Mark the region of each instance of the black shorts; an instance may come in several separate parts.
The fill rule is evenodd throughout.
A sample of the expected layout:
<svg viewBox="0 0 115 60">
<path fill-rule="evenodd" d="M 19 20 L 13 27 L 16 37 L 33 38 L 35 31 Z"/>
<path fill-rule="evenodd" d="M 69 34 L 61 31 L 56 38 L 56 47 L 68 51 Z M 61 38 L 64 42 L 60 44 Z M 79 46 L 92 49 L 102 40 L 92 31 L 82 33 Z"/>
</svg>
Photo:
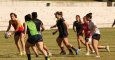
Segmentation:
<svg viewBox="0 0 115 60">
<path fill-rule="evenodd" d="M 39 34 L 31 36 L 30 36 L 27 41 L 32 44 L 36 44 L 38 42 L 43 41 L 42 36 Z"/>
<path fill-rule="evenodd" d="M 92 38 L 99 41 L 100 39 L 100 34 L 93 34 Z"/>
<path fill-rule="evenodd" d="M 58 38 L 63 38 L 61 39 L 68 37 L 68 34 L 59 34 Z"/>
<path fill-rule="evenodd" d="M 16 31 L 14 35 L 16 36 L 20 36 L 22 32 L 23 34 L 23 31 L 22 31 L 17 31 L 17 33 Z"/>
</svg>

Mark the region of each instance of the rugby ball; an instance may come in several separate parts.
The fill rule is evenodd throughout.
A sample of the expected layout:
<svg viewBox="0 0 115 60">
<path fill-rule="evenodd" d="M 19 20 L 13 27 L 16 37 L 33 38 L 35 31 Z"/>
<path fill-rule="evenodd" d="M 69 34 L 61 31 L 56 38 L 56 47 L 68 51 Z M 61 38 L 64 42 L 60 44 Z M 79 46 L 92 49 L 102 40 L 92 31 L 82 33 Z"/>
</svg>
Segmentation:
<svg viewBox="0 0 115 60">
<path fill-rule="evenodd" d="M 11 33 L 9 32 L 5 32 L 5 38 L 8 39 L 11 35 Z"/>
</svg>

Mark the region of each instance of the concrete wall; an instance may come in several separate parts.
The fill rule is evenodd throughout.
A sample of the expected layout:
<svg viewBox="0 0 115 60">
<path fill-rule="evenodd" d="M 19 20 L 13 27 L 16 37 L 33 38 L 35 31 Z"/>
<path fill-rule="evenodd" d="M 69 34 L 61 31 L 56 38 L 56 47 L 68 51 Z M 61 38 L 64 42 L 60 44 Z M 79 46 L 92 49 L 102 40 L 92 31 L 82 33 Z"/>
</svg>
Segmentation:
<svg viewBox="0 0 115 60">
<path fill-rule="evenodd" d="M 91 12 L 93 13 L 93 21 L 94 19 L 97 23 L 99 28 L 100 27 L 111 27 L 111 25 L 115 17 L 115 7 L 106 7 L 107 3 L 106 5 L 106 2 L 65 2 L 61 1 L 63 2 L 56 1 L 58 2 L 44 1 L 45 2 L 37 1 L 38 2 L 34 1 L 15 1 L 11 2 L 0 2 L 0 31 L 2 31 L 6 30 L 7 26 L 8 26 L 8 22 L 10 19 L 9 13 L 10 14 L 12 12 L 16 13 L 18 15 L 18 19 L 23 23 L 24 21 L 24 17 L 25 15 L 34 11 L 38 12 L 38 18 L 42 20 L 44 24 L 46 29 L 49 29 L 50 26 L 54 24 L 55 24 L 56 20 L 55 16 L 54 15 L 55 12 L 58 11 L 62 11 L 65 19 L 70 26 L 68 27 L 71 28 L 72 28 L 73 21 L 75 21 L 75 17 L 77 14 L 81 16 L 81 18 L 88 13 Z M 47 8 L 46 3 L 50 3 L 50 6 L 48 7 Z"/>
</svg>

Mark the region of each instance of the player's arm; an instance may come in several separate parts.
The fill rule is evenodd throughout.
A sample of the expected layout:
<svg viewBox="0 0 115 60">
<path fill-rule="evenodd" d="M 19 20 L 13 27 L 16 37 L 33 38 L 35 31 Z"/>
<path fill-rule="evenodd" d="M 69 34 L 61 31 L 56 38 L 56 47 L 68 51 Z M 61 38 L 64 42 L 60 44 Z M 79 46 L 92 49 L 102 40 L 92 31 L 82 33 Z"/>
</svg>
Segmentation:
<svg viewBox="0 0 115 60">
<path fill-rule="evenodd" d="M 74 32 L 76 32 L 75 25 L 75 21 L 73 24 L 73 28 Z"/>
<path fill-rule="evenodd" d="M 93 32 L 94 32 L 97 26 L 95 24 L 94 27 L 92 31 Z"/>
<path fill-rule="evenodd" d="M 27 24 L 25 23 L 23 23 L 24 29 L 24 38 L 26 38 L 27 26 Z"/>
<path fill-rule="evenodd" d="M 10 30 L 11 26 L 11 21 L 9 21 L 9 24 L 6 32 L 8 32 Z"/>
<path fill-rule="evenodd" d="M 42 22 L 41 23 L 41 31 L 42 33 L 45 29 L 45 28 Z"/>
<path fill-rule="evenodd" d="M 55 35 L 57 33 L 58 29 L 57 29 L 51 34 Z M 57 25 L 54 25 L 50 27 L 50 29 L 53 28 L 57 27 Z"/>
<path fill-rule="evenodd" d="M 97 26 L 97 25 L 94 21 L 93 23 L 94 25 L 93 32 L 96 30 Z"/>
<path fill-rule="evenodd" d="M 24 29 L 24 34 L 26 37 L 27 27 L 26 23 L 23 23 Z"/>
<path fill-rule="evenodd" d="M 58 26 L 56 25 L 54 25 L 49 28 L 54 28 Z"/>
<path fill-rule="evenodd" d="M 58 31 L 58 29 L 57 29 L 51 34 L 55 35 Z"/>
</svg>

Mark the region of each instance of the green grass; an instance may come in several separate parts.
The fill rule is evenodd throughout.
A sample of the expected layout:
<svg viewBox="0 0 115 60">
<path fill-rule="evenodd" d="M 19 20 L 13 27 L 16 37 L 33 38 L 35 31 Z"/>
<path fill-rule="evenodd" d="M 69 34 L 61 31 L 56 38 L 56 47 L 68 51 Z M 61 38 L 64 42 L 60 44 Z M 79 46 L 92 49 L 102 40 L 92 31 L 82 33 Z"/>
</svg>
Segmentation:
<svg viewBox="0 0 115 60">
<path fill-rule="evenodd" d="M 115 56 L 115 29 L 113 28 L 102 28 L 100 29 L 101 31 L 101 37 L 102 37 L 100 41 L 100 44 L 103 45 L 109 45 L 111 50 L 111 51 L 110 53 L 106 52 L 106 51 L 105 49 L 101 49 L 99 50 L 100 52 L 101 58 L 97 58 L 93 57 L 96 55 L 94 54 L 93 54 L 89 56 L 85 56 L 85 46 L 82 45 L 82 50 L 81 50 L 79 55 L 78 56 L 74 55 L 67 55 L 62 56 L 64 55 L 59 55 L 60 51 L 59 47 L 58 47 L 56 42 L 56 38 L 58 35 L 59 34 L 53 35 L 55 36 L 51 35 L 52 31 L 55 31 L 53 30 L 48 31 L 50 30 L 48 30 L 43 32 L 44 43 L 48 46 L 49 50 L 53 53 L 53 57 L 52 55 L 51 60 L 87 60 L 85 59 L 90 60 L 107 60 L 111 59 L 109 60 L 114 60 Z M 10 39 L 5 39 L 4 36 L 4 32 L 0 32 L 0 60 L 27 60 L 26 56 L 19 56 L 15 45 L 14 42 L 13 37 L 9 38 Z M 73 44 L 77 49 L 77 43 L 75 33 L 74 34 L 73 30 L 70 29 L 69 32 L 69 40 L 71 44 Z M 39 54 L 40 54 L 38 58 L 37 59 L 32 51 L 32 60 L 44 60 L 44 59 L 43 55 L 39 52 Z M 68 54 L 68 52 L 66 49 L 67 53 Z"/>
</svg>

